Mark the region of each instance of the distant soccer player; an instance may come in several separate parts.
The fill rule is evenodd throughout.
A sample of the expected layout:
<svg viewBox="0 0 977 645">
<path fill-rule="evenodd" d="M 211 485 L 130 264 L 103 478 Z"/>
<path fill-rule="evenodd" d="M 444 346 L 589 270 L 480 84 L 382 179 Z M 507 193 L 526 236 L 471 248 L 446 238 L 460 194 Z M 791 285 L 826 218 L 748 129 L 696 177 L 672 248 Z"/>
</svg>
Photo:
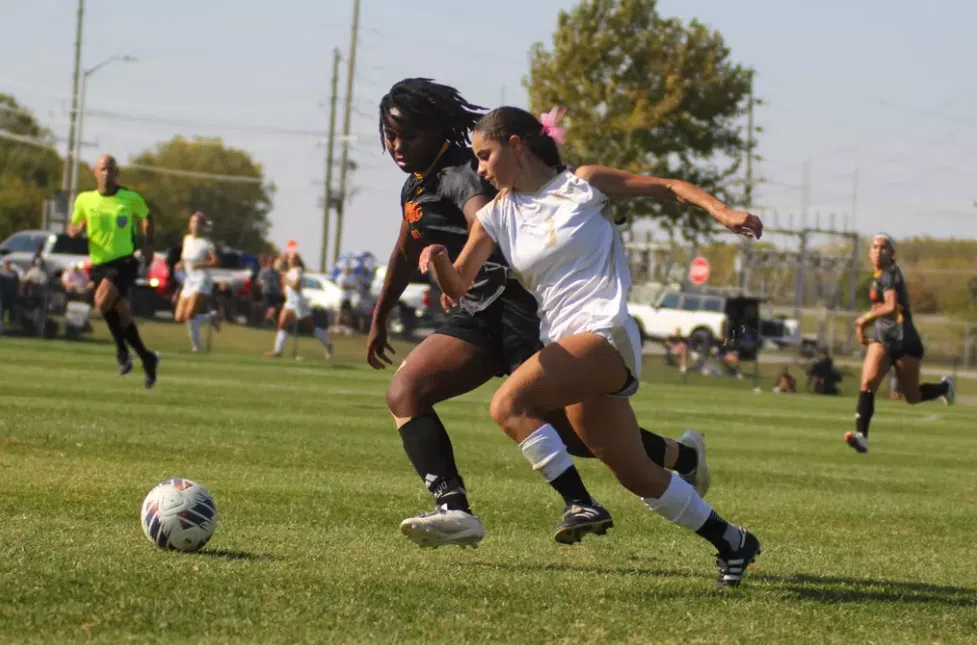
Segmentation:
<svg viewBox="0 0 977 645">
<path fill-rule="evenodd" d="M 864 453 L 868 451 L 868 432 L 874 409 L 875 393 L 891 366 L 896 370 L 900 391 L 910 405 L 943 397 L 947 404 L 952 404 L 955 397 L 954 385 L 951 378 L 945 377 L 938 383 L 920 383 L 920 370 L 924 349 L 920 336 L 914 325 L 909 301 L 907 284 L 894 259 L 894 241 L 889 235 L 879 234 L 874 237 L 870 249 L 870 258 L 875 270 L 870 290 L 872 305 L 870 311 L 855 321 L 855 331 L 859 343 L 867 345 L 855 418 L 856 431 L 845 433 L 846 442 L 857 452 Z M 865 326 L 874 322 L 871 336 L 865 337 Z"/>
<path fill-rule="evenodd" d="M 150 389 L 156 382 L 159 357 L 144 346 L 127 303 L 128 293 L 138 274 L 139 262 L 135 256 L 135 228 L 137 221 L 141 224 L 147 257 L 151 258 L 154 227 L 146 204 L 141 195 L 118 185 L 118 165 L 111 155 L 102 155 L 93 170 L 97 185 L 96 190 L 82 192 L 76 197 L 71 222 L 66 232 L 73 237 L 87 233 L 91 263 L 91 278 L 95 285 L 94 304 L 103 316 L 116 344 L 116 356 L 121 376 L 127 374 L 132 370 L 132 361 L 126 344 L 140 356 L 145 373 L 145 386 Z"/>
<path fill-rule="evenodd" d="M 179 265 L 186 275 L 174 313 L 175 322 L 188 324 L 192 351 L 196 353 L 200 351 L 200 326 L 202 322 L 210 324 L 217 313 L 203 313 L 214 286 L 209 269 L 218 266 L 216 249 L 213 243 L 203 234 L 208 222 L 206 215 L 199 211 L 190 216 L 188 224 L 188 232 L 183 239 L 181 257 Z"/>
<path fill-rule="evenodd" d="M 297 251 L 286 252 L 285 261 L 288 270 L 284 277 L 286 298 L 279 317 L 277 332 L 273 351 L 266 352 L 265 356 L 271 358 L 281 357 L 288 335 L 288 329 L 294 324 L 308 332 L 312 332 L 324 347 L 326 360 L 331 359 L 333 355 L 333 347 L 326 329 L 316 326 L 311 306 L 302 291 L 302 282 L 304 275 L 304 263 Z"/>
</svg>

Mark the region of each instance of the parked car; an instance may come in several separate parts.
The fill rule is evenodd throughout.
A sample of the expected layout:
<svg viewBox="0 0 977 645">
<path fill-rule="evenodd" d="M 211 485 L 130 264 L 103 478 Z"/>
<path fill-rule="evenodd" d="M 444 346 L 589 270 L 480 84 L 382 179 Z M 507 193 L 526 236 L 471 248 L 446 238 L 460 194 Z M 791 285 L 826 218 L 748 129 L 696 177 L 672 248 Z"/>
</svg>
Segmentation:
<svg viewBox="0 0 977 645">
<path fill-rule="evenodd" d="M 631 315 L 637 323 L 643 340 L 663 341 L 677 333 L 688 340 L 690 348 L 701 353 L 706 351 L 714 345 L 717 340 L 725 340 L 727 331 L 726 297 L 692 292 L 665 291 L 654 305 L 629 302 L 628 307 Z"/>
<path fill-rule="evenodd" d="M 56 233 L 40 230 L 25 230 L 13 234 L 0 244 L 0 255 L 9 260 L 21 270 L 26 270 L 31 264 L 35 256 L 39 253 L 52 277 L 57 278 L 63 270 L 81 261 L 87 261 L 89 254 L 87 237 L 81 236 L 73 238 L 65 233 Z"/>
</svg>

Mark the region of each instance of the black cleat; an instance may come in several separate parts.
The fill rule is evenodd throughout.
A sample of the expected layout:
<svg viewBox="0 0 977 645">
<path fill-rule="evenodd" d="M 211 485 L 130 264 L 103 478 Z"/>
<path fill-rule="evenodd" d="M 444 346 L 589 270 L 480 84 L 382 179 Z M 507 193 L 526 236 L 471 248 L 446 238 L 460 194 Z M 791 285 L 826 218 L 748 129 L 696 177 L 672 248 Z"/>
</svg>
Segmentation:
<svg viewBox="0 0 977 645">
<path fill-rule="evenodd" d="M 609 512 L 596 501 L 593 501 L 589 504 L 575 503 L 567 506 L 564 512 L 562 522 L 555 528 L 553 536 L 556 541 L 562 544 L 574 544 L 580 541 L 585 534 L 592 533 L 598 535 L 605 535 L 607 530 L 613 527 L 613 521 Z"/>
<path fill-rule="evenodd" d="M 761 552 L 760 543 L 754 535 L 745 529 L 741 529 L 740 546 L 735 550 L 729 551 L 725 554 L 718 554 L 716 564 L 719 574 L 716 585 L 718 587 L 732 587 L 739 586 L 746 569 Z"/>
<path fill-rule="evenodd" d="M 151 353 L 148 361 L 144 359 L 143 366 L 145 373 L 145 386 L 147 390 L 153 387 L 157 379 L 157 372 L 160 361 L 159 355 L 155 353 Z"/>
<path fill-rule="evenodd" d="M 128 374 L 132 371 L 133 367 L 133 362 L 131 356 L 128 354 L 117 356 L 117 361 L 119 369 L 119 375 L 124 376 Z"/>
</svg>

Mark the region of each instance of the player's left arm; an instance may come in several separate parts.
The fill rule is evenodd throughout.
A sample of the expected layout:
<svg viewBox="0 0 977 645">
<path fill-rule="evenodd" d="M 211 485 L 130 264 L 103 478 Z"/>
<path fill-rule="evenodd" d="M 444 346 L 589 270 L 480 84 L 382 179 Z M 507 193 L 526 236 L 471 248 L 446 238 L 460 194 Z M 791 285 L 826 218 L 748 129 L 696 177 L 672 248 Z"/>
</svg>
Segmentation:
<svg viewBox="0 0 977 645">
<path fill-rule="evenodd" d="M 452 264 L 444 246 L 440 245 L 432 245 L 425 248 L 420 257 L 419 266 L 422 271 L 426 272 L 430 269 L 443 292 L 450 298 L 456 300 L 464 296 L 473 283 L 478 272 L 496 248 L 496 243 L 487 233 L 481 223 L 476 220 L 472 224 L 468 239 L 456 261 Z"/>
<path fill-rule="evenodd" d="M 749 237 L 761 238 L 763 227 L 761 220 L 757 216 L 730 208 L 717 198 L 693 184 L 680 180 L 633 174 L 623 170 L 597 165 L 585 165 L 576 169 L 574 174 L 589 183 L 609 198 L 628 198 L 651 197 L 695 206 L 705 211 L 717 222 L 731 231 Z"/>
<path fill-rule="evenodd" d="M 141 231 L 143 238 L 142 251 L 143 261 L 147 269 L 152 261 L 154 252 L 153 248 L 155 236 L 155 225 L 154 220 L 144 199 L 138 193 L 134 193 L 136 198 L 132 207 L 133 215 L 137 221 L 141 222 Z"/>
</svg>

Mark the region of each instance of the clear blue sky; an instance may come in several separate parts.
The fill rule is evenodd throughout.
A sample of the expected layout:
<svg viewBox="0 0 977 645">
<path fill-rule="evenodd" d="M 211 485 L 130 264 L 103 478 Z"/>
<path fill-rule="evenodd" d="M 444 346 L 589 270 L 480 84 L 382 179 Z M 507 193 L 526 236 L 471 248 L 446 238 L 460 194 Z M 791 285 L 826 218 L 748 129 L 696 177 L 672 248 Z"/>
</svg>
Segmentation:
<svg viewBox="0 0 977 645">
<path fill-rule="evenodd" d="M 977 37 L 977 3 L 937 0 L 922 4 L 897 0 L 823 0 L 814 4 L 771 0 L 661 0 L 662 14 L 698 19 L 723 32 L 734 59 L 757 69 L 757 93 L 767 104 L 759 109 L 761 174 L 767 181 L 756 200 L 787 225 L 787 214 L 800 212 L 803 161 L 810 158 L 810 212 L 851 211 L 852 170 L 859 168 L 857 229 L 867 232 L 884 228 L 895 235 L 977 236 Z M 88 161 L 107 151 L 123 160 L 175 134 L 221 136 L 227 144 L 252 152 L 278 187 L 272 219 L 275 242 L 298 238 L 307 257 L 318 258 L 322 219 L 316 203 L 322 191 L 324 151 L 315 137 L 276 135 L 228 128 L 230 124 L 325 131 L 332 48 L 348 49 L 352 0 L 302 0 L 213 2 L 88 0 L 82 65 L 91 66 L 116 53 L 137 56 L 137 63 L 109 65 L 90 79 L 88 108 L 130 115 L 129 121 L 86 118 L 85 138 L 100 144 L 83 152 Z M 382 154 L 376 128 L 376 102 L 391 84 L 405 76 L 427 75 L 456 86 L 472 101 L 492 107 L 502 100 L 524 106 L 527 97 L 521 86 L 529 45 L 550 39 L 559 10 L 574 6 L 571 0 L 497 0 L 481 3 L 456 0 L 363 0 L 352 130 L 359 137 L 352 153 L 363 168 L 353 178 L 360 192 L 349 207 L 344 235 L 345 250 L 368 249 L 386 258 L 400 221 L 398 197 L 404 174 Z M 0 91 L 12 93 L 60 136 L 67 136 L 76 2 L 72 0 L 3 1 L 3 37 L 0 41 Z"/>
</svg>

